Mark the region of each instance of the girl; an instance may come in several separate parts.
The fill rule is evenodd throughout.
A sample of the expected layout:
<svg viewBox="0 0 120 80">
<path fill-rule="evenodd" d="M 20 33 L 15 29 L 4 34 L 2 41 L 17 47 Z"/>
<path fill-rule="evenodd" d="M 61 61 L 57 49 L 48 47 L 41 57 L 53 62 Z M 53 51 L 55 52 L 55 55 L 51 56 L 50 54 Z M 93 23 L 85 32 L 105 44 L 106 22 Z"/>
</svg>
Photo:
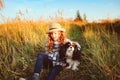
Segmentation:
<svg viewBox="0 0 120 80">
<path fill-rule="evenodd" d="M 61 25 L 57 23 L 53 23 L 49 26 L 49 30 L 47 32 L 48 37 L 47 38 L 45 46 L 45 53 L 42 52 L 38 54 L 34 70 L 34 74 L 33 78 L 35 78 L 32 80 L 39 80 L 39 74 L 41 71 L 43 65 L 49 66 L 50 68 L 50 70 L 46 80 L 54 80 L 56 76 L 66 65 L 66 63 L 61 62 L 59 59 L 59 47 L 67 42 L 71 42 L 70 41 L 68 38 L 67 40 L 64 34 L 65 30 L 66 29 L 61 28 Z M 80 51 L 81 46 L 80 48 L 80 46 L 76 41 L 76 43 Z"/>
</svg>

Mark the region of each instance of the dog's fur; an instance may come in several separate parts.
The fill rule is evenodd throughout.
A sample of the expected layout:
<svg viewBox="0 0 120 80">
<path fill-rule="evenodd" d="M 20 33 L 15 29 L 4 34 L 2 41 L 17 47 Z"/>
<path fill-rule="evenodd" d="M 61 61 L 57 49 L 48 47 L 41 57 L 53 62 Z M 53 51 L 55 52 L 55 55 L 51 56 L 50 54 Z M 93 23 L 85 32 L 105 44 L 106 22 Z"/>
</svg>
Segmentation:
<svg viewBox="0 0 120 80">
<path fill-rule="evenodd" d="M 72 68 L 72 70 L 78 70 L 78 65 L 80 64 L 80 60 L 81 54 L 80 50 L 78 50 L 78 48 L 76 44 L 71 42 L 72 43 L 68 42 L 66 43 L 62 46 L 60 48 L 59 55 L 60 53 L 60 58 L 61 60 L 66 62 L 66 64 L 67 62 L 69 66 L 65 67 L 68 69 Z"/>
</svg>

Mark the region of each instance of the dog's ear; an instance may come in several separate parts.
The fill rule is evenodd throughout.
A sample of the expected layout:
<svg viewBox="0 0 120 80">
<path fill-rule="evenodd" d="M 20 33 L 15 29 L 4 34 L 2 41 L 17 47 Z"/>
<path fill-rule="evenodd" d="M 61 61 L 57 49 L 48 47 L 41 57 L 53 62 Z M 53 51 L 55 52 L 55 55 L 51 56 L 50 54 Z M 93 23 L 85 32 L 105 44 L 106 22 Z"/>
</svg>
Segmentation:
<svg viewBox="0 0 120 80">
<path fill-rule="evenodd" d="M 64 59 L 66 52 L 66 50 L 65 45 L 61 45 L 63 46 L 60 46 L 59 53 L 59 59 L 62 60 Z"/>
<path fill-rule="evenodd" d="M 65 57 L 67 48 L 69 47 L 70 42 L 66 42 L 66 43 L 60 46 L 59 55 L 60 55 L 59 57 L 62 61 Z"/>
<path fill-rule="evenodd" d="M 73 53 L 72 59 L 75 60 L 80 60 L 81 56 L 80 58 L 80 52 L 76 52 L 78 53 Z"/>
<path fill-rule="evenodd" d="M 75 45 L 73 54 L 72 59 L 75 60 L 80 60 L 80 57 L 81 53 L 79 49 L 78 51 L 77 45 Z"/>
<path fill-rule="evenodd" d="M 74 53 L 78 53 L 79 50 L 78 49 L 77 45 L 75 43 L 74 46 Z"/>
</svg>

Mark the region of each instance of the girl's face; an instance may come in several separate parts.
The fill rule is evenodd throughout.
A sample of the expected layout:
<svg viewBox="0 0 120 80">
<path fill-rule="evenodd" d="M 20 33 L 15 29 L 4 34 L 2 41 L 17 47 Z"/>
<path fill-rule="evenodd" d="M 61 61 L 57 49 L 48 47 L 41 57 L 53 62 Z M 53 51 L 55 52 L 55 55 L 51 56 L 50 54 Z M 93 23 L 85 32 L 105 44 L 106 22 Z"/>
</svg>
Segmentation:
<svg viewBox="0 0 120 80">
<path fill-rule="evenodd" d="M 50 35 L 53 40 L 53 41 L 57 41 L 59 39 L 60 33 L 61 32 L 55 31 L 50 34 Z"/>
</svg>

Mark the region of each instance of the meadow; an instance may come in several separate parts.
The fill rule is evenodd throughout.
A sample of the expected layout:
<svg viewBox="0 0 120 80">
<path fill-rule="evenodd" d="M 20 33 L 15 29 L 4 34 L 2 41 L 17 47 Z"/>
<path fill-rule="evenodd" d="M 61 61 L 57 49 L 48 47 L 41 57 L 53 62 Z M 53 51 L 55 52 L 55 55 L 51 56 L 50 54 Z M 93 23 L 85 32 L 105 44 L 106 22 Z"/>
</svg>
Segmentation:
<svg viewBox="0 0 120 80">
<path fill-rule="evenodd" d="M 79 71 L 65 70 L 62 71 L 56 78 L 56 80 L 120 80 L 120 20 L 118 20 L 111 22 L 97 22 L 91 23 L 87 22 L 85 23 L 70 21 L 60 20 L 62 21 L 58 21 L 66 30 L 66 36 L 70 39 L 74 41 L 78 41 L 81 46 L 81 51 L 83 55 L 81 59 L 81 62 L 79 67 Z M 44 51 L 44 42 L 46 38 L 46 32 L 48 29 L 48 25 L 52 22 L 50 21 L 38 21 L 26 20 L 22 20 L 19 18 L 15 18 L 0 24 L 0 80 L 17 80 L 21 77 L 25 77 L 30 76 L 33 74 L 33 70 L 37 54 L 41 51 Z M 40 76 L 40 80 L 45 80 L 46 74 L 48 71 L 43 69 Z"/>
</svg>

